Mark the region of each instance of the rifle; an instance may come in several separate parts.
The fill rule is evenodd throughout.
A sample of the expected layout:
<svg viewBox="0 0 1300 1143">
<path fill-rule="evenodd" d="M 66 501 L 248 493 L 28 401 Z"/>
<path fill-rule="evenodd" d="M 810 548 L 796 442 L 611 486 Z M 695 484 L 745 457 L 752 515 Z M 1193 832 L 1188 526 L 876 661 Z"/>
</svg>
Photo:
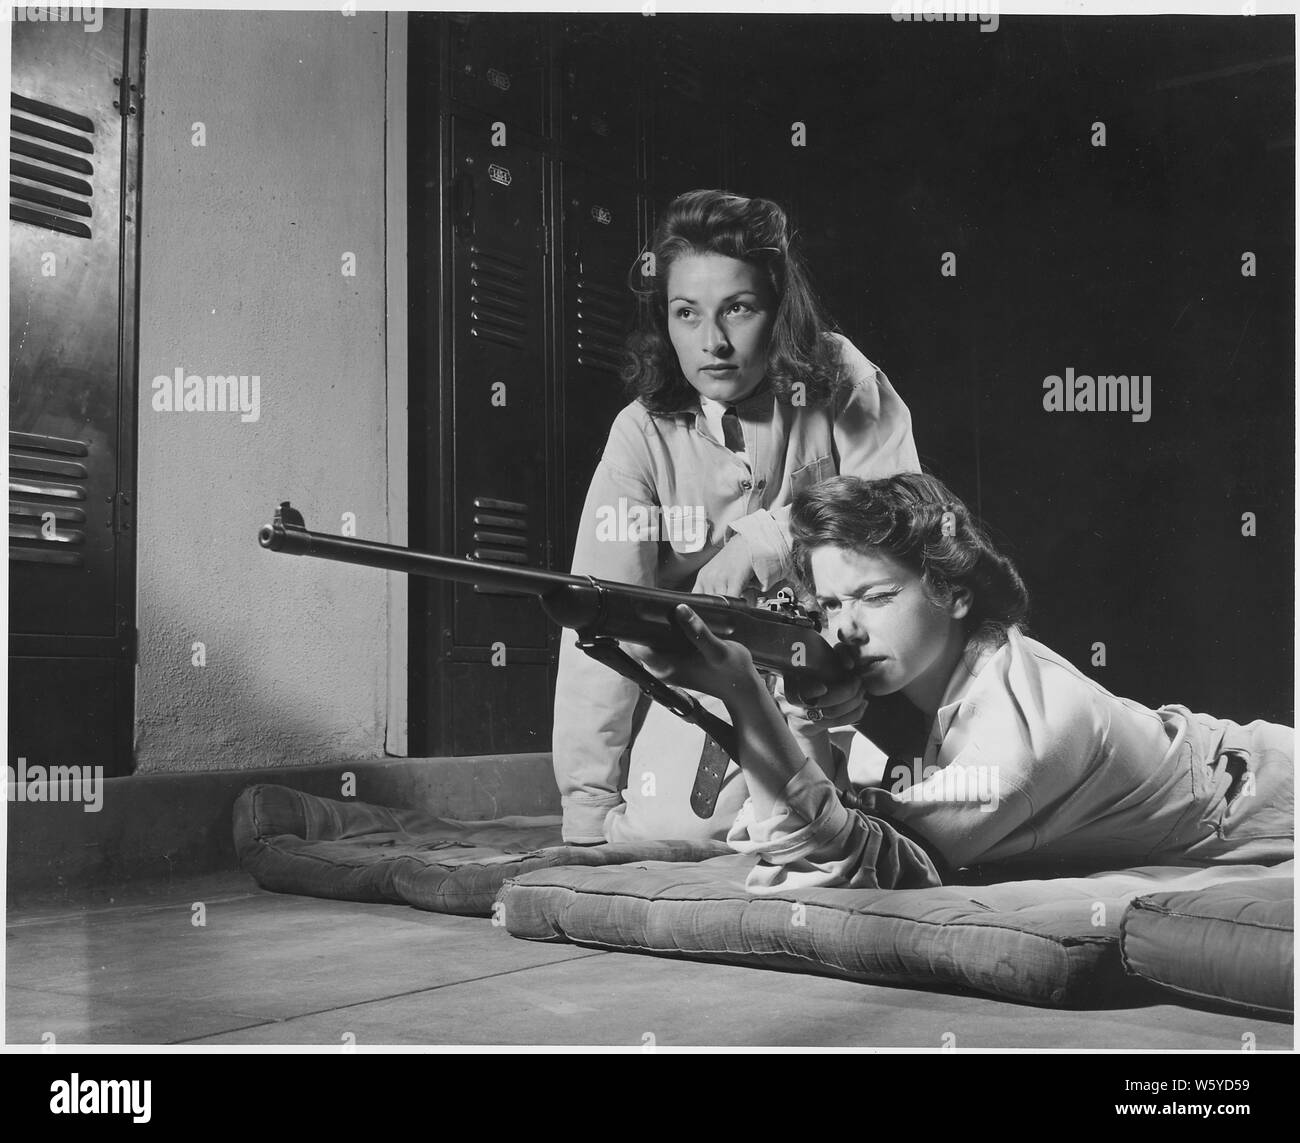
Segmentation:
<svg viewBox="0 0 1300 1143">
<path fill-rule="evenodd" d="M 591 577 L 421 552 L 391 545 L 307 531 L 302 514 L 282 501 L 272 522 L 259 529 L 259 544 L 269 550 L 309 556 L 536 596 L 547 615 L 557 624 L 577 631 L 579 649 L 637 684 L 646 695 L 689 722 L 699 725 L 732 759 L 737 755 L 736 735 L 731 725 L 703 708 L 697 699 L 658 680 L 617 644 L 620 638 L 664 651 L 690 650 L 691 644 L 673 615 L 677 605 L 688 604 L 715 635 L 747 646 L 759 671 L 783 675 L 788 695 L 800 695 L 800 684 L 812 680 L 831 686 L 847 678 L 850 671 L 820 634 L 818 622 L 799 608 L 788 591 L 766 606 L 755 607 L 733 597 L 686 593 L 599 580 Z M 691 795 L 692 810 L 703 819 L 712 815 L 728 762 L 705 750 Z"/>
</svg>

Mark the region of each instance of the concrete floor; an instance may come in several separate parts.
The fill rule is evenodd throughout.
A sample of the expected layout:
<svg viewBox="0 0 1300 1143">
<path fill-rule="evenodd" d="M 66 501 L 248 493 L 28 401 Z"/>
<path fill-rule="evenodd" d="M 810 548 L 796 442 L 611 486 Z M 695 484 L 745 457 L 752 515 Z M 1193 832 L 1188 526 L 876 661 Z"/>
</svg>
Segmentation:
<svg viewBox="0 0 1300 1143">
<path fill-rule="evenodd" d="M 1020 1006 L 979 997 L 866 985 L 826 978 L 522 941 L 482 919 L 431 914 L 399 906 L 357 904 L 271 894 L 233 872 L 182 882 L 163 890 L 146 887 L 88 904 L 11 904 L 8 917 L 6 1035 L 8 1043 L 38 1043 L 51 1032 L 60 1044 L 331 1045 L 648 1045 L 776 1046 L 1016 1048 L 1241 1049 L 1243 1034 L 1252 1033 L 1259 1049 L 1293 1047 L 1291 1024 L 1163 1004 L 1089 1012 L 1061 1012 Z M 203 904 L 205 925 L 195 925 L 195 904 Z"/>
</svg>

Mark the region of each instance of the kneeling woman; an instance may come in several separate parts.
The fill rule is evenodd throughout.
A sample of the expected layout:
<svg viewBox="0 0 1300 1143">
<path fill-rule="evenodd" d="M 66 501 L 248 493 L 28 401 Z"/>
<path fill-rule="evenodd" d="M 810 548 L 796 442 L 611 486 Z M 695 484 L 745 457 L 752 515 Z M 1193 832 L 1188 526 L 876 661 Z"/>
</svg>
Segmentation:
<svg viewBox="0 0 1300 1143">
<path fill-rule="evenodd" d="M 815 591 L 844 654 L 854 667 L 854 681 L 820 698 L 810 717 L 826 725 L 855 722 L 875 696 L 904 695 L 930 727 L 914 782 L 901 788 L 840 791 L 791 732 L 743 646 L 715 638 L 686 607 L 678 615 L 696 649 L 680 655 L 644 654 L 658 676 L 720 697 L 737 729 L 750 797 L 727 838 L 734 847 L 760 857 L 748 881 L 752 892 L 808 886 L 911 888 L 941 883 L 947 870 L 995 863 L 1120 868 L 1141 864 L 1275 863 L 1293 858 L 1294 730 L 1259 720 L 1244 726 L 1172 705 L 1155 710 L 1113 695 L 1021 630 L 1028 599 L 1021 579 L 955 497 L 933 476 L 908 474 L 872 481 L 837 476 L 796 498 L 790 519 L 796 566 Z"/>
</svg>

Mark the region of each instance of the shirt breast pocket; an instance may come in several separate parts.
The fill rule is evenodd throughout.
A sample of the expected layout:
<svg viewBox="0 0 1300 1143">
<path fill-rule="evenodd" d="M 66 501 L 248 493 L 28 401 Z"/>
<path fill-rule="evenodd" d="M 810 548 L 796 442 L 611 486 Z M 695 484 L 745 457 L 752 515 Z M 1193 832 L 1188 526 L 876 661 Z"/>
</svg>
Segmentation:
<svg viewBox="0 0 1300 1143">
<path fill-rule="evenodd" d="M 703 505 L 675 505 L 661 509 L 661 538 L 667 540 L 674 552 L 679 555 L 692 555 L 704 549 L 711 539 L 711 525 Z"/>
<path fill-rule="evenodd" d="M 794 495 L 836 474 L 832 458 L 827 456 L 809 462 L 794 470 L 791 479 L 791 494 Z"/>
</svg>

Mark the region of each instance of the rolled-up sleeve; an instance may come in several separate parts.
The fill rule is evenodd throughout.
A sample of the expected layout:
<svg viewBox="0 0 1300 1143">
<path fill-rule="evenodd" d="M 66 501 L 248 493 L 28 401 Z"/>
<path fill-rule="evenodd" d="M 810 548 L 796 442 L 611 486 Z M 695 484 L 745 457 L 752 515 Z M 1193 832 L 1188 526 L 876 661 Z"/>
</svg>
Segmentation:
<svg viewBox="0 0 1300 1143">
<path fill-rule="evenodd" d="M 789 538 L 789 505 L 777 508 L 760 510 L 741 518 L 730 525 L 730 530 L 742 537 L 748 545 L 755 577 L 761 589 L 767 590 L 790 577 L 792 565 L 792 556 Z"/>
<path fill-rule="evenodd" d="M 756 855 L 759 859 L 747 876 L 746 889 L 756 894 L 803 888 L 824 887 L 901 889 L 942 885 L 941 875 L 923 849 L 883 820 L 844 807 L 835 788 L 815 762 L 809 760 L 787 785 L 768 818 L 754 820 L 752 800 L 745 804 L 728 834 L 728 842 L 736 851 Z"/>
</svg>

